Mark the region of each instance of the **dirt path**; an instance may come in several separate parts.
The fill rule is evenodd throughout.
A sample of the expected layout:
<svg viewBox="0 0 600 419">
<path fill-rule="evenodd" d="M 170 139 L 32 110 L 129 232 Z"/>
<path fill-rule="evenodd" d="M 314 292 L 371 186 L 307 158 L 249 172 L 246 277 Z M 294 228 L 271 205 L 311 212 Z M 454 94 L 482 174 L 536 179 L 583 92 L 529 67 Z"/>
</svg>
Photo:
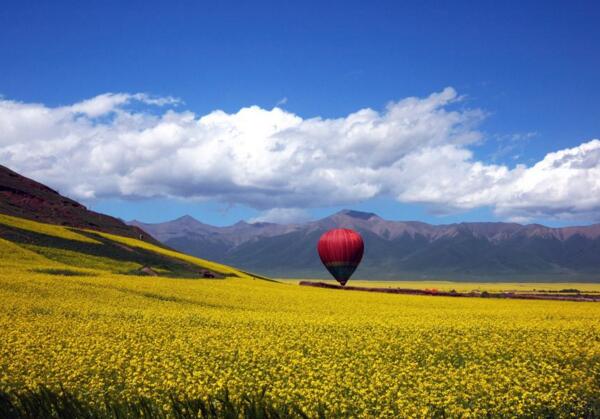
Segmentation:
<svg viewBox="0 0 600 419">
<path fill-rule="evenodd" d="M 600 295 L 588 294 L 583 293 L 564 295 L 551 295 L 536 293 L 522 293 L 504 292 L 500 293 L 488 292 L 471 292 L 467 293 L 425 290 L 400 288 L 372 288 L 366 287 L 344 286 L 329 284 L 323 282 L 301 281 L 298 285 L 347 291 L 354 291 L 373 292 L 393 294 L 424 295 L 435 296 L 458 297 L 485 298 L 520 299 L 531 300 L 548 300 L 565 301 L 588 302 L 600 302 Z"/>
</svg>

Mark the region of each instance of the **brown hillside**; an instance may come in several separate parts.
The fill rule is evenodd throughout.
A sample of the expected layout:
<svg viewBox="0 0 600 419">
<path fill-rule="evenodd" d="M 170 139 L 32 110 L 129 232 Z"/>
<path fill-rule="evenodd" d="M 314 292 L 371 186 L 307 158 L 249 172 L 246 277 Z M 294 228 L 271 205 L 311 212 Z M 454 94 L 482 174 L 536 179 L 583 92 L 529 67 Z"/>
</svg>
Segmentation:
<svg viewBox="0 0 600 419">
<path fill-rule="evenodd" d="M 40 183 L 25 177 L 11 170 L 4 166 L 0 165 L 0 213 L 46 223 L 96 230 L 139 239 L 156 244 L 160 243 L 147 233 L 138 227 L 128 225 L 116 218 L 91 211 L 79 203 L 61 195 L 56 191 Z"/>
</svg>

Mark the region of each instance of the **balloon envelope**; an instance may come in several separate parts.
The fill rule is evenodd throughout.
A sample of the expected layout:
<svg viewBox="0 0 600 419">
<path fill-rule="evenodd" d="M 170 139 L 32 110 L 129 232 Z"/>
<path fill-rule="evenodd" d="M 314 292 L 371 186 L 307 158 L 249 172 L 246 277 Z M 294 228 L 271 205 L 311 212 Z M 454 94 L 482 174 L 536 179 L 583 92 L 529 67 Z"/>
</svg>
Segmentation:
<svg viewBox="0 0 600 419">
<path fill-rule="evenodd" d="M 341 285 L 345 285 L 348 280 L 359 264 L 362 258 L 364 250 L 364 244 L 361 235 L 352 229 L 332 229 L 323 234 L 319 240 L 317 247 L 318 252 L 322 262 L 331 274 Z"/>
</svg>

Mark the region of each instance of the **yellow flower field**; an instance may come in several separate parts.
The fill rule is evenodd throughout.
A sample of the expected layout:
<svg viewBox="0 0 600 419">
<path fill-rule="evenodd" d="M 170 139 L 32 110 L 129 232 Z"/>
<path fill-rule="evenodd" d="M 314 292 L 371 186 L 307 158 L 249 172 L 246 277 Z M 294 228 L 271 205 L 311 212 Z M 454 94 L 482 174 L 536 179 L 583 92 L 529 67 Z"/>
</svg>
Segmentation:
<svg viewBox="0 0 600 419">
<path fill-rule="evenodd" d="M 227 390 L 234 401 L 263 392 L 272 406 L 297 406 L 307 415 L 325 414 L 357 417 L 492 416 L 600 416 L 600 303 L 435 297 L 337 291 L 266 281 L 225 266 L 131 239 L 43 224 L 0 216 L 0 227 L 33 234 L 15 243 L 0 238 L 0 392 L 19 395 L 42 386 L 58 392 L 68 392 L 102 411 L 105 401 L 134 402 L 144 398 L 156 401 L 168 411 L 170 397 L 207 400 Z M 226 274 L 226 279 L 193 279 L 150 277 L 119 274 L 140 268 L 135 258 L 112 259 L 100 239 L 117 242 L 126 255 L 139 248 Z M 532 284 L 469 284 L 460 285 L 468 289 L 518 289 Z M 535 284 L 540 289 L 561 289 L 565 284 Z M 581 291 L 598 291 L 597 285 L 575 284 Z M 459 285 L 411 283 L 421 288 Z M 407 287 L 406 283 L 375 285 Z"/>
<path fill-rule="evenodd" d="M 137 277 L 103 274 L 96 276 L 66 277 L 31 272 L 2 264 L 0 271 L 0 389 L 18 392 L 42 384 L 58 389 L 60 385 L 91 402 L 109 397 L 133 400 L 142 396 L 164 400 L 169 393 L 185 397 L 207 397 L 226 387 L 236 397 L 266 389 L 267 397 L 279 404 L 296 403 L 309 414 L 320 409 L 355 416 L 421 416 L 442 415 L 474 417 L 554 414 L 564 416 L 584 414 L 600 395 L 600 305 L 592 303 L 467 299 L 378 294 L 317 289 L 250 279 L 196 280 Z"/>
</svg>

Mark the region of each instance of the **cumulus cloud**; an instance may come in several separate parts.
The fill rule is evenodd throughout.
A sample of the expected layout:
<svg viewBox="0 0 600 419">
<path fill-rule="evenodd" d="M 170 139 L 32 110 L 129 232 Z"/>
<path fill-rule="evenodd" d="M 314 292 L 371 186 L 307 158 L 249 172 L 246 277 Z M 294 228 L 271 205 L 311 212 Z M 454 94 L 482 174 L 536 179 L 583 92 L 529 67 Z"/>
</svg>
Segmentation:
<svg viewBox="0 0 600 419">
<path fill-rule="evenodd" d="M 519 167 L 516 171 L 517 175 L 511 185 L 498 193 L 500 199 L 495 204 L 496 209 L 499 214 L 534 218 L 542 216 L 548 216 L 561 219 L 568 219 L 576 215 L 598 220 L 600 213 L 600 140 L 596 139 L 574 147 L 547 154 L 544 159 L 529 168 Z"/>
<path fill-rule="evenodd" d="M 520 165 L 514 168 L 477 161 L 471 147 L 484 139 L 476 127 L 486 115 L 483 111 L 452 106 L 461 99 L 453 88 L 448 88 L 424 98 L 412 97 L 388 104 L 382 112 L 367 108 L 339 118 L 304 118 L 277 107 L 267 110 L 253 105 L 232 114 L 217 110 L 203 116 L 173 106 L 181 103 L 177 99 L 154 97 L 144 94 L 108 93 L 67 106 L 57 107 L 0 99 L 0 163 L 48 184 L 75 198 L 86 199 L 109 197 L 171 197 L 245 204 L 264 211 L 262 220 L 282 220 L 300 216 L 298 208 L 350 204 L 379 196 L 391 196 L 402 202 L 422 203 L 437 209 L 468 209 L 488 205 L 503 217 L 597 217 L 600 212 L 600 141 L 594 140 L 570 149 L 553 152 L 531 167 Z M 151 106 L 166 106 L 160 111 L 151 110 Z"/>
</svg>

